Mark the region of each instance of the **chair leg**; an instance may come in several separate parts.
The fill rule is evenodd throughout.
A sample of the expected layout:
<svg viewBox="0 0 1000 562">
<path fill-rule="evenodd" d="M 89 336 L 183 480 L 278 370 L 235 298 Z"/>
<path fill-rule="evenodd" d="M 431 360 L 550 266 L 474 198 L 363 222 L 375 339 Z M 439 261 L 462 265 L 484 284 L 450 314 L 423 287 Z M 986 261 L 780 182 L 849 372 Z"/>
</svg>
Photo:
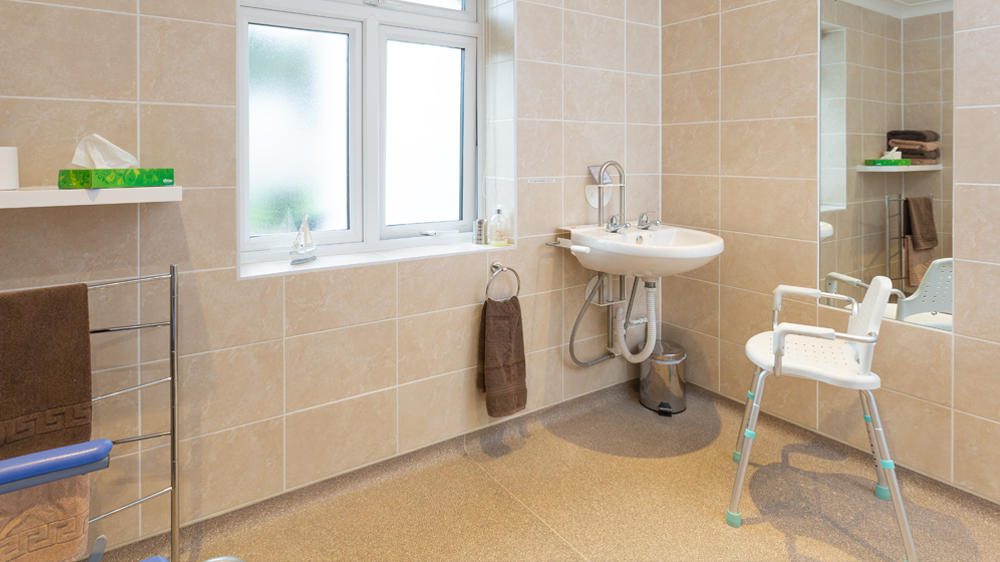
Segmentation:
<svg viewBox="0 0 1000 562">
<path fill-rule="evenodd" d="M 866 390 L 862 394 L 866 400 L 871 417 L 879 455 L 881 459 L 880 463 L 884 469 L 892 501 L 907 557 L 907 562 L 919 562 L 915 549 L 911 530 L 907 518 L 894 468 L 894 464 L 890 457 L 875 399 L 872 393 Z"/>
<path fill-rule="evenodd" d="M 747 400 L 742 422 L 733 455 L 733 461 L 738 464 L 740 460 L 743 443 L 745 436 L 743 430 L 747 429 L 755 395 L 754 390 L 761 372 L 761 370 L 758 366 L 755 370 L 747 395 Z"/>
<path fill-rule="evenodd" d="M 865 421 L 870 443 L 878 480 L 875 491 L 875 495 L 880 499 L 888 501 L 891 499 L 889 489 L 887 483 L 886 472 L 881 463 L 883 456 L 879 450 L 871 415 L 865 391 L 859 391 Z"/>
<path fill-rule="evenodd" d="M 760 408 L 765 379 L 770 373 L 762 370 L 756 377 L 755 385 L 753 387 L 753 397 L 748 422 L 745 428 L 741 428 L 744 438 L 742 441 L 736 478 L 734 484 L 730 506 L 726 516 L 727 524 L 735 528 L 741 526 L 741 519 L 739 511 L 739 505 L 746 476 L 753 442 L 756 436 L 755 430 Z"/>
</svg>

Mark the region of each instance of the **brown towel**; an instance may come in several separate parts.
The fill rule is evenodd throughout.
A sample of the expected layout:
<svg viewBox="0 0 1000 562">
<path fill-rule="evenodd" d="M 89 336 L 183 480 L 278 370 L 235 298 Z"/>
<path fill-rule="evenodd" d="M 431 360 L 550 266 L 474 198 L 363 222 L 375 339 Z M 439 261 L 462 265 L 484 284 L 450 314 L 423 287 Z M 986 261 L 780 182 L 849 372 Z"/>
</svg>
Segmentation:
<svg viewBox="0 0 1000 562">
<path fill-rule="evenodd" d="M 0 496 L 0 560 L 7 562 L 73 562 L 85 557 L 87 549 L 90 481 L 88 475 L 81 475 L 21 490 Z"/>
<path fill-rule="evenodd" d="M 912 141 L 899 139 L 890 139 L 888 142 L 888 148 L 898 148 L 903 151 L 909 150 L 922 151 L 934 151 L 942 149 L 943 147 L 942 143 L 937 141 L 931 142 Z"/>
<path fill-rule="evenodd" d="M 940 140 L 940 136 L 936 131 L 922 130 L 894 130 L 887 133 L 887 139 L 892 140 L 896 139 L 901 140 L 906 140 L 922 142 L 932 142 Z"/>
<path fill-rule="evenodd" d="M 937 159 L 911 159 L 910 166 L 922 166 L 937 165 L 941 164 L 941 160 Z"/>
<path fill-rule="evenodd" d="M 937 246 L 938 242 L 933 210 L 933 199 L 929 197 L 908 197 L 906 201 L 906 215 L 904 223 L 904 234 L 912 235 L 911 243 L 914 250 L 930 250 Z"/>
<path fill-rule="evenodd" d="M 88 292 L 86 285 L 79 284 L 26 291 L 0 293 L 0 459 L 6 459 L 91 440 L 91 385 Z M 4 494 L 0 499 L 0 560 L 15 562 L 72 562 L 86 556 L 90 481 L 86 474 Z"/>
<path fill-rule="evenodd" d="M 914 248 L 913 239 L 913 235 L 905 235 L 904 240 L 907 267 L 906 278 L 906 285 L 913 287 L 917 287 L 923 278 L 933 260 L 933 249 L 918 250 Z"/>
<path fill-rule="evenodd" d="M 89 441 L 91 429 L 91 385 L 88 292 L 86 285 L 79 284 L 0 294 L 0 460 L 78 443 Z"/>
<path fill-rule="evenodd" d="M 492 417 L 501 417 L 511 415 L 525 409 L 527 396 L 526 379 L 526 365 L 521 313 L 519 302 L 516 296 L 504 301 L 485 300 L 482 312 L 479 339 L 479 351 L 477 369 L 477 387 L 486 393 L 487 414 Z"/>
<path fill-rule="evenodd" d="M 908 159 L 939 159 L 941 156 L 941 151 L 939 150 L 928 151 L 916 150 L 900 150 L 901 158 Z"/>
</svg>

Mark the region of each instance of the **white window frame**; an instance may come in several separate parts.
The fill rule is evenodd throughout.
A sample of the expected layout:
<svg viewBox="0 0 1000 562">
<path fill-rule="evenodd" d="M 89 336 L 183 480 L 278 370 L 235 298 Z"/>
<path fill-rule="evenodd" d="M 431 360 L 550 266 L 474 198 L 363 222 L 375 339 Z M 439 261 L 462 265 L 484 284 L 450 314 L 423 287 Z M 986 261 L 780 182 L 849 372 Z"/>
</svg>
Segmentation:
<svg viewBox="0 0 1000 562">
<path fill-rule="evenodd" d="M 363 229 L 347 235 L 343 231 L 313 234 L 318 246 L 317 255 L 332 255 L 472 241 L 472 227 L 481 204 L 477 182 L 481 165 L 477 152 L 479 132 L 483 130 L 483 35 L 480 21 L 481 0 L 466 0 L 463 11 L 426 6 L 398 0 L 382 0 L 375 6 L 359 0 L 240 0 L 238 9 L 237 58 L 238 91 L 237 102 L 238 164 L 237 175 L 239 242 L 242 263 L 287 259 L 293 234 L 249 238 L 249 122 L 248 117 L 249 77 L 248 24 L 253 23 L 344 33 L 350 27 L 350 96 L 361 104 L 352 104 L 349 119 L 351 230 L 359 226 Z M 420 42 L 465 48 L 464 91 L 465 114 L 463 122 L 462 221 L 384 227 L 385 44 L 388 39 L 416 40 Z M 460 234 L 447 236 L 420 236 L 419 231 L 460 229 Z M 357 206 L 359 216 L 355 217 L 352 210 Z"/>
</svg>

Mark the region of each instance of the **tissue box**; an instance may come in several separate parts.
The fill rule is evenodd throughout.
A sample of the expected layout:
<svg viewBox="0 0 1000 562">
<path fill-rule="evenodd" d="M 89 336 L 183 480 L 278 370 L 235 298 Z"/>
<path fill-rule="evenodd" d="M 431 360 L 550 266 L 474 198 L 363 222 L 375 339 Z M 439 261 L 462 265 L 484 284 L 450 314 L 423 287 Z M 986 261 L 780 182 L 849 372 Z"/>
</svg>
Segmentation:
<svg viewBox="0 0 1000 562">
<path fill-rule="evenodd" d="M 127 168 L 123 169 L 67 169 L 59 171 L 58 189 L 85 189 L 170 186 L 174 184 L 174 169 L 168 168 Z"/>
<path fill-rule="evenodd" d="M 911 165 L 911 159 L 898 159 L 894 160 L 888 159 L 866 159 L 864 166 L 907 166 Z"/>
</svg>

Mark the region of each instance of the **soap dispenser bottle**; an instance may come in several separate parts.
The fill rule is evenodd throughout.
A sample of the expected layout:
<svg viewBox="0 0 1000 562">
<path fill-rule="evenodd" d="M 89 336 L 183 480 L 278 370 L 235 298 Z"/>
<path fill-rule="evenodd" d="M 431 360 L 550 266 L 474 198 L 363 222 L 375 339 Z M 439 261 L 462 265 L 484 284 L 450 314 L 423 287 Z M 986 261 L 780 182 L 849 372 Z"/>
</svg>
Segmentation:
<svg viewBox="0 0 1000 562">
<path fill-rule="evenodd" d="M 490 245 L 497 246 L 507 246 L 508 242 L 506 230 L 506 221 L 502 214 L 502 206 L 498 204 L 497 210 L 495 215 L 489 219 L 488 228 L 488 241 Z"/>
</svg>

